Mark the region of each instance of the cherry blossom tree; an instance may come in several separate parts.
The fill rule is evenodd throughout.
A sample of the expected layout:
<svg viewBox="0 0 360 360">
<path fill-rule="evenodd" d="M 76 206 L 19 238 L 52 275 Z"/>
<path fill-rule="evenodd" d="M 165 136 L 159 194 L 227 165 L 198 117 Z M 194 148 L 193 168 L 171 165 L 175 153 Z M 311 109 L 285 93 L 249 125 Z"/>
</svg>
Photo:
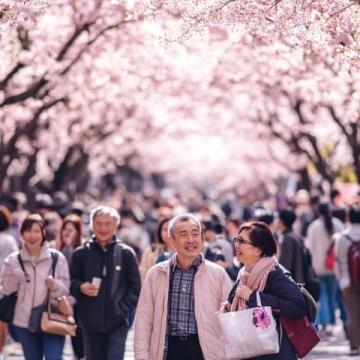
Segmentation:
<svg viewBox="0 0 360 360">
<path fill-rule="evenodd" d="M 310 160 L 324 179 L 332 184 L 342 169 L 350 164 L 355 178 L 360 182 L 359 161 L 359 113 L 358 109 L 359 99 L 359 71 L 358 52 L 353 51 L 358 45 L 358 29 L 353 28 L 354 32 L 345 40 L 344 35 L 323 43 L 321 48 L 314 39 L 305 43 L 295 42 L 290 28 L 285 38 L 283 23 L 282 27 L 270 30 L 259 36 L 260 29 L 245 27 L 239 28 L 219 62 L 218 68 L 214 74 L 213 86 L 225 93 L 236 103 L 236 99 L 240 99 L 243 107 L 244 97 L 251 99 L 244 102 L 252 105 L 244 119 L 263 126 L 269 133 L 269 144 L 278 139 L 288 147 L 292 153 L 300 155 L 297 159 L 303 163 Z M 336 22 L 341 24 L 347 11 L 354 10 L 348 22 L 349 28 L 359 21 L 358 2 L 353 2 L 346 8 L 343 1 L 340 8 L 322 6 L 329 23 L 336 18 Z M 332 27 L 325 27 L 319 30 L 331 32 Z M 233 105 L 234 111 L 242 112 L 238 105 Z M 307 24 L 306 15 L 303 10 L 303 22 Z M 287 2 L 279 2 L 279 7 Z M 290 21 L 294 17 L 289 17 L 285 20 Z M 309 34 L 304 30 L 304 36 Z M 278 159 L 283 164 L 284 160 Z"/>
<path fill-rule="evenodd" d="M 331 184 L 339 174 L 339 169 L 350 164 L 360 183 L 359 146 L 359 5 L 358 1 L 269 1 L 100 1 L 46 0 L 34 2 L 0 2 L 1 37 L 0 72 L 0 188 L 16 175 L 21 189 L 50 191 L 63 190 L 73 193 L 84 190 L 90 178 L 117 171 L 132 153 L 140 154 L 142 170 L 171 172 L 181 182 L 183 178 L 229 183 L 274 177 L 282 171 L 293 171 L 305 167 L 311 161 L 320 175 Z"/>
<path fill-rule="evenodd" d="M 9 176 L 22 170 L 22 185 L 27 184 L 31 187 L 29 181 L 41 168 L 53 173 L 53 191 L 64 185 L 64 171 L 72 169 L 71 179 L 80 178 L 74 173 L 75 169 L 79 170 L 79 162 L 83 164 L 88 161 L 89 153 L 87 148 L 94 142 L 104 141 L 113 131 L 134 114 L 135 105 L 128 99 L 109 107 L 110 112 L 106 112 L 106 106 L 113 103 L 115 94 L 101 99 L 100 104 L 93 101 L 104 82 L 104 72 L 95 72 L 103 66 L 94 64 L 94 57 L 101 59 L 101 53 L 108 52 L 132 38 L 127 26 L 140 22 L 141 18 L 120 4 L 110 4 L 105 1 L 96 1 L 92 3 L 85 1 L 55 1 L 50 4 L 43 3 L 45 10 L 34 5 L 30 8 L 14 4 L 3 9 L 4 19 L 3 27 L 5 32 L 1 39 L 4 51 L 2 61 L 0 89 L 1 144 L 0 149 L 0 185 Z M 54 158 L 39 156 L 46 152 Z M 37 165 L 38 159 L 43 159 L 42 164 Z"/>
</svg>

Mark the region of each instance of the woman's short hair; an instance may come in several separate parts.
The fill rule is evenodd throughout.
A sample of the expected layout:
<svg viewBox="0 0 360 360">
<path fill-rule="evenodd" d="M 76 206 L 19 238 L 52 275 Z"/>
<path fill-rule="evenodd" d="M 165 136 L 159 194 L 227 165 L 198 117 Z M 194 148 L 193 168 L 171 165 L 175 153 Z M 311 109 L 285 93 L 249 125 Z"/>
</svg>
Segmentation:
<svg viewBox="0 0 360 360">
<path fill-rule="evenodd" d="M 41 215 L 36 213 L 32 213 L 27 216 L 21 224 L 20 233 L 22 236 L 26 231 L 30 231 L 33 225 L 34 224 L 38 224 L 41 230 L 42 236 L 42 242 L 43 244 L 46 239 L 45 221 Z"/>
<path fill-rule="evenodd" d="M 12 222 L 12 217 L 11 213 L 7 207 L 2 205 L 0 205 L 0 232 L 7 230 L 10 226 Z"/>
<path fill-rule="evenodd" d="M 263 222 L 259 221 L 250 221 L 241 225 L 238 233 L 240 234 L 243 231 L 248 231 L 250 240 L 252 245 L 260 249 L 263 257 L 270 257 L 276 254 L 277 251 L 276 242 L 272 233 L 267 224 Z"/>
<path fill-rule="evenodd" d="M 165 224 L 166 226 L 166 223 L 169 223 L 170 219 L 171 218 L 163 218 L 159 223 L 157 227 L 157 235 L 156 242 L 161 243 L 159 244 L 164 244 L 165 242 L 162 236 L 162 229 Z"/>
<path fill-rule="evenodd" d="M 64 246 L 64 243 L 62 237 L 62 233 L 67 224 L 72 224 L 76 230 L 77 233 L 73 244 L 72 244 L 74 248 L 76 248 L 81 245 L 82 233 L 82 221 L 80 217 L 78 215 L 74 214 L 68 214 L 64 219 L 61 228 L 60 232 L 61 248 L 65 247 Z"/>
</svg>

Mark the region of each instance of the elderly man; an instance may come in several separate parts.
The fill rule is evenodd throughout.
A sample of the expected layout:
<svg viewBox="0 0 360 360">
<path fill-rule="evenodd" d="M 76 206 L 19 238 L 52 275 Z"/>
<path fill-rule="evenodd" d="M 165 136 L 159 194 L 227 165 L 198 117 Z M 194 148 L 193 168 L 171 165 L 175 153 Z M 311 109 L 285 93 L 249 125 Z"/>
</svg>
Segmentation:
<svg viewBox="0 0 360 360">
<path fill-rule="evenodd" d="M 77 309 L 78 321 L 83 333 L 86 360 L 115 360 L 123 359 L 125 348 L 125 343 L 128 331 L 128 316 L 136 307 L 141 287 L 138 266 L 134 251 L 129 247 L 121 243 L 115 234 L 120 217 L 115 209 L 105 206 L 99 206 L 92 211 L 90 217 L 90 225 L 94 234 L 93 238 L 75 251 L 72 258 L 70 269 L 71 279 L 71 293 L 77 300 Z"/>
<path fill-rule="evenodd" d="M 168 231 L 176 253 L 173 257 L 152 267 L 145 280 L 140 296 L 138 309 L 136 314 L 134 347 L 136 360 L 159 360 L 163 359 L 174 360 L 218 360 L 223 358 L 223 348 L 216 313 L 227 296 L 231 288 L 231 282 L 223 268 L 204 259 L 201 253 L 202 247 L 201 224 L 192 214 L 183 214 L 175 217 L 170 221 Z"/>
</svg>

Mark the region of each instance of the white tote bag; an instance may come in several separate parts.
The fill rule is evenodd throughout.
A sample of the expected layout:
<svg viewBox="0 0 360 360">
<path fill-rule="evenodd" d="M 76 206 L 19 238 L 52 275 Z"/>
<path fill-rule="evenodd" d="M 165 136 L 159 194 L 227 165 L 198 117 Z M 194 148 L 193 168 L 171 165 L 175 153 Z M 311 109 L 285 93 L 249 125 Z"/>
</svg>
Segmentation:
<svg viewBox="0 0 360 360">
<path fill-rule="evenodd" d="M 224 340 L 225 350 L 225 360 L 234 360 L 245 359 L 261 355 L 274 354 L 279 352 L 279 337 L 276 328 L 276 322 L 272 314 L 271 307 L 267 306 L 263 307 L 261 301 L 259 293 L 257 291 L 257 307 L 232 312 L 222 313 L 218 315 L 218 317 Z"/>
</svg>

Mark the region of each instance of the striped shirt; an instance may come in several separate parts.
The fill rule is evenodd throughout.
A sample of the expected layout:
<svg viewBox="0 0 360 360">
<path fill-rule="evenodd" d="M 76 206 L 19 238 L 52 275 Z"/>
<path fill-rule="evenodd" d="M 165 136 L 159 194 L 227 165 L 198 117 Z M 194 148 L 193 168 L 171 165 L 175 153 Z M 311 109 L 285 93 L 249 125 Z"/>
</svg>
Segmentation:
<svg viewBox="0 0 360 360">
<path fill-rule="evenodd" d="M 195 317 L 194 300 L 194 281 L 195 275 L 202 261 L 201 255 L 199 255 L 188 269 L 182 271 L 179 267 L 176 260 L 176 256 L 175 255 L 171 261 L 171 271 L 169 291 L 168 323 L 168 335 L 175 336 L 197 334 L 197 326 Z"/>
</svg>

